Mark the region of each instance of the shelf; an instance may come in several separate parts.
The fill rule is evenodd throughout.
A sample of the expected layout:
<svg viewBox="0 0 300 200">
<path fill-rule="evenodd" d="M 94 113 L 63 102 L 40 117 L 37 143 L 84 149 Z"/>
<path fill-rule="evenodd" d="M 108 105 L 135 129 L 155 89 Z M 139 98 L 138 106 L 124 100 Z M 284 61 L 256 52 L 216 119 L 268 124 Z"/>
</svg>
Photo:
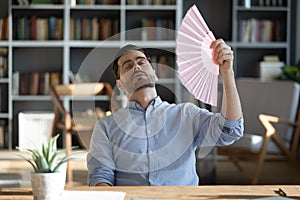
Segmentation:
<svg viewBox="0 0 300 200">
<path fill-rule="evenodd" d="M 62 41 L 45 41 L 29 40 L 31 41 L 23 40 L 18 41 L 20 40 L 15 40 L 13 41 L 12 42 L 12 46 L 17 47 L 64 47 L 65 43 Z"/>
<path fill-rule="evenodd" d="M 85 40 L 87 41 L 79 40 L 73 40 L 69 42 L 69 46 L 72 47 L 76 47 L 91 48 L 95 47 L 108 48 L 118 48 L 126 44 L 133 44 L 140 47 L 147 48 L 175 48 L 176 46 L 176 42 L 174 41 L 165 40 L 157 41 L 143 41 L 135 40 L 115 41 L 106 41 L 108 40 L 101 41 L 97 41 Z"/>
<path fill-rule="evenodd" d="M 33 4 L 26 6 L 13 5 L 10 7 L 14 10 L 21 10 L 19 9 L 24 10 L 61 10 L 65 8 L 65 5 L 49 4 L 38 4 L 34 5 Z"/>
<path fill-rule="evenodd" d="M 9 83 L 9 78 L 0 78 L 0 83 Z"/>
<path fill-rule="evenodd" d="M 118 48 L 123 45 L 128 44 L 134 44 L 141 47 L 148 48 L 174 48 L 176 47 L 176 43 L 177 42 L 168 40 L 154 41 L 143 41 L 135 40 L 115 41 L 108 41 L 106 40 L 102 41 L 82 40 L 73 40 L 69 42 L 69 46 L 72 47 L 87 47 L 85 48 L 98 47 L 109 48 L 113 47 L 114 48 Z"/>
<path fill-rule="evenodd" d="M 9 78 L 0 78 L 0 83 L 9 83 Z"/>
<path fill-rule="evenodd" d="M 15 101 L 51 101 L 51 97 L 47 95 L 43 95 L 37 96 L 39 95 L 34 96 L 30 95 L 21 95 L 17 96 L 12 96 L 12 100 Z"/>
<path fill-rule="evenodd" d="M 111 48 L 111 47 L 115 48 L 119 48 L 121 42 L 119 41 L 108 41 L 106 40 L 102 41 L 84 40 L 73 40 L 69 42 L 69 46 L 72 47 L 90 48 L 96 47 L 107 48 Z"/>
<path fill-rule="evenodd" d="M 0 113 L 0 119 L 4 119 L 9 118 L 9 114 L 7 113 Z"/>
<path fill-rule="evenodd" d="M 237 11 L 248 11 L 246 12 L 250 11 L 253 12 L 257 11 L 272 12 L 286 12 L 290 9 L 287 7 L 271 6 L 251 6 L 250 8 L 246 8 L 243 6 L 238 6 L 237 9 Z"/>
<path fill-rule="evenodd" d="M 268 43 L 258 42 L 249 43 L 243 42 L 237 42 L 233 44 L 235 45 L 234 46 L 238 48 L 251 48 L 255 49 L 260 48 L 258 49 L 267 48 L 288 48 L 289 44 L 285 42 L 266 42 Z"/>
<path fill-rule="evenodd" d="M 74 6 L 71 6 L 70 9 L 73 10 L 120 10 L 121 8 L 121 6 L 119 5 L 78 5 Z"/>
<path fill-rule="evenodd" d="M 124 44 L 127 43 L 134 44 L 140 47 L 147 48 L 174 48 L 176 47 L 176 43 L 177 42 L 168 40 L 156 41 L 144 41 L 132 40 L 128 40 L 124 42 Z"/>
<path fill-rule="evenodd" d="M 175 84 L 176 82 L 177 81 L 173 78 L 158 78 L 158 84 Z"/>
<path fill-rule="evenodd" d="M 94 96 L 65 96 L 64 98 L 74 101 L 108 101 L 110 100 L 108 96 L 106 95 L 98 95 Z"/>
<path fill-rule="evenodd" d="M 0 40 L 0 47 L 7 47 L 9 44 L 9 42 L 7 41 Z"/>
<path fill-rule="evenodd" d="M 176 5 L 126 5 L 125 8 L 127 10 L 147 10 L 151 11 L 156 10 L 174 10 L 174 12 L 177 8 Z"/>
</svg>

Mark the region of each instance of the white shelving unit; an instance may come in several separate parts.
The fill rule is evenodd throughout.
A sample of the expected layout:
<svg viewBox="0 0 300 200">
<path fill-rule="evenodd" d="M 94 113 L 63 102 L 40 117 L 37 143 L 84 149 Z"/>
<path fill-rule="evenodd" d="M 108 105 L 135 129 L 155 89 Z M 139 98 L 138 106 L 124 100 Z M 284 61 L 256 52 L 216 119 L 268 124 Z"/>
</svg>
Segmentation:
<svg viewBox="0 0 300 200">
<path fill-rule="evenodd" d="M 8 41 L 0 41 L 0 47 L 4 46 L 8 48 L 9 73 L 7 78 L 0 78 L 0 84 L 7 84 L 8 92 L 8 113 L 0 113 L 0 118 L 5 118 L 8 122 L 9 126 L 8 137 L 8 148 L 12 149 L 17 145 L 18 139 L 18 113 L 25 111 L 51 111 L 53 106 L 49 95 L 44 95 L 14 94 L 13 75 L 17 70 L 20 73 L 33 73 L 58 72 L 62 74 L 61 82 L 65 84 L 70 83 L 69 72 L 80 73 L 89 77 L 90 81 L 106 81 L 114 83 L 109 64 L 111 62 L 115 52 L 123 45 L 127 43 L 132 43 L 143 48 L 147 48 L 146 52 L 151 55 L 153 51 L 156 57 L 161 55 L 158 51 L 166 50 L 170 55 L 175 52 L 175 31 L 179 27 L 182 16 L 182 0 L 176 0 L 174 5 L 128 5 L 126 0 L 120 0 L 118 4 L 114 5 L 103 5 L 97 0 L 95 5 L 71 5 L 71 0 L 63 0 L 64 4 L 42 5 L 31 5 L 27 6 L 19 5 L 17 0 L 8 0 L 7 11 L 9 18 L 9 36 Z M 119 37 L 113 40 L 99 39 L 96 40 L 71 38 L 71 28 L 72 19 L 92 18 L 96 17 L 100 20 L 101 18 L 118 19 L 118 29 Z M 38 18 L 49 18 L 53 16 L 63 19 L 62 38 L 55 40 L 32 40 L 27 37 L 28 32 L 25 31 L 25 36 L 19 31 L 25 29 L 18 20 L 22 21 L 24 16 L 29 16 L 23 23 L 31 22 L 29 17 L 34 16 Z M 155 40 L 143 40 L 141 35 L 136 38 L 132 37 L 127 33 L 133 33 L 132 29 L 144 30 L 141 25 L 144 15 L 150 20 L 169 19 L 173 24 L 174 34 L 172 39 Z M 84 97 L 66 97 L 63 99 L 65 106 L 71 110 L 75 101 L 81 103 L 95 101 L 97 105 L 104 107 L 108 107 L 109 103 L 109 97 L 100 95 L 92 98 Z M 177 94 L 166 100 L 180 101 L 181 97 L 181 86 L 174 73 L 174 76 L 160 79 L 158 84 L 170 86 Z M 175 56 L 173 55 L 174 63 L 173 67 L 175 70 Z M 161 95 L 165 94 L 164 88 Z"/>
</svg>

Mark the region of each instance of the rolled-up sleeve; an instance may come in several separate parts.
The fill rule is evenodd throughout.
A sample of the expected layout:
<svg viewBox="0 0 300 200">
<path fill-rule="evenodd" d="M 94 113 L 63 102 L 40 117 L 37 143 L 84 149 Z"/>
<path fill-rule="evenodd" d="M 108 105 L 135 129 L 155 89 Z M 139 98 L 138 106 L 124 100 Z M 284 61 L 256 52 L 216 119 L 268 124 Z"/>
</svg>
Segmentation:
<svg viewBox="0 0 300 200">
<path fill-rule="evenodd" d="M 195 144 L 198 146 L 223 146 L 232 144 L 235 141 L 239 139 L 243 136 L 244 128 L 244 120 L 243 116 L 238 120 L 227 120 L 223 117 L 221 113 L 214 113 L 207 111 L 209 110 L 199 108 L 194 105 L 187 104 L 184 108 L 186 115 L 186 120 L 191 120 L 194 124 L 189 128 L 193 127 L 194 132 L 195 136 Z"/>
<path fill-rule="evenodd" d="M 244 120 L 243 116 L 238 120 L 225 120 L 222 131 L 222 133 L 217 143 L 218 146 L 230 145 L 231 144 L 235 141 L 239 139 L 243 136 L 244 128 Z"/>
</svg>

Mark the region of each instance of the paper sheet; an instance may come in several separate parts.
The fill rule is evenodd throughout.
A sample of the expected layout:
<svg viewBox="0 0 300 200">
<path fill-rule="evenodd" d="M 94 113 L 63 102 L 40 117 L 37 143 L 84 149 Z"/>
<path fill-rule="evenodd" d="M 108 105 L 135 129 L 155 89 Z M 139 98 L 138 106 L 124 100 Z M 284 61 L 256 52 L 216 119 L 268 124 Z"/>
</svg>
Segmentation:
<svg viewBox="0 0 300 200">
<path fill-rule="evenodd" d="M 126 193 L 124 192 L 106 191 L 81 191 L 69 190 L 65 190 L 63 193 L 63 200 L 101 200 L 124 200 Z"/>
</svg>

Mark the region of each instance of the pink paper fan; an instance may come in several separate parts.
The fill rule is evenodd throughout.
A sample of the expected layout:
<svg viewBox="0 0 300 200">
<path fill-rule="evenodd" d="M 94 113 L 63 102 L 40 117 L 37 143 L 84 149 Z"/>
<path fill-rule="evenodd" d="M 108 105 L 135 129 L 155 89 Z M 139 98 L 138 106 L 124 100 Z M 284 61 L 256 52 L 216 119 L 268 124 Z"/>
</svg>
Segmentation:
<svg viewBox="0 0 300 200">
<path fill-rule="evenodd" d="M 215 38 L 213 34 L 209 29 L 199 11 L 195 5 L 190 8 L 185 16 L 179 29 L 176 41 L 177 45 L 176 49 L 178 70 L 177 75 L 183 85 L 199 100 L 205 103 L 215 106 L 217 105 L 217 97 L 218 83 L 219 67 L 214 61 L 213 56 L 213 52 L 210 46 L 212 42 Z"/>
</svg>

